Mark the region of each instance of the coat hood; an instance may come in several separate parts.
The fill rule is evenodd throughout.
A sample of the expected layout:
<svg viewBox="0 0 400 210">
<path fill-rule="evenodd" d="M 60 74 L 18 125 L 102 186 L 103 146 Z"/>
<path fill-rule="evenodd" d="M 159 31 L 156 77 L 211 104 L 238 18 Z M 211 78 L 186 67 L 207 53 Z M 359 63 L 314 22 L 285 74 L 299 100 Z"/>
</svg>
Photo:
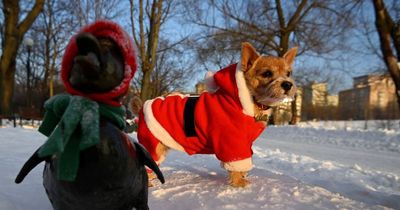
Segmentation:
<svg viewBox="0 0 400 210">
<path fill-rule="evenodd" d="M 253 99 L 247 86 L 244 76 L 244 72 L 240 69 L 240 65 L 236 64 L 231 65 L 226 67 L 220 70 L 215 73 L 213 72 L 209 72 L 206 74 L 205 81 L 208 91 L 213 92 L 222 91 L 232 97 L 237 103 L 241 105 L 244 114 L 253 117 L 254 115 L 254 104 Z"/>
<path fill-rule="evenodd" d="M 110 91 L 101 93 L 84 93 L 72 87 L 69 81 L 69 76 L 74 62 L 74 58 L 78 52 L 78 48 L 76 42 L 76 35 L 72 37 L 67 47 L 62 61 L 61 76 L 63 82 L 67 92 L 73 95 L 78 95 L 86 97 L 99 102 L 114 106 L 121 106 L 121 104 L 117 98 L 125 94 L 128 90 L 132 78 L 137 69 L 137 58 L 133 41 L 127 33 L 117 24 L 113 22 L 104 20 L 99 20 L 81 29 L 77 34 L 84 33 L 82 32 L 89 33 L 96 37 L 106 37 L 112 39 L 120 49 L 123 56 L 124 64 L 124 78 L 120 84 Z"/>
</svg>

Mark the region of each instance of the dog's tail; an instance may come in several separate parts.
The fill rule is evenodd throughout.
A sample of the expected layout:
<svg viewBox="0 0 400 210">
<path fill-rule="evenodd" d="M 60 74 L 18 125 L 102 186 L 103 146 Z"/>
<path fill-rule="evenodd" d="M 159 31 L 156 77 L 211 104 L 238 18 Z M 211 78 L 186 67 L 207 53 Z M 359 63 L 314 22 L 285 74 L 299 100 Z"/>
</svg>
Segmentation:
<svg viewBox="0 0 400 210">
<path fill-rule="evenodd" d="M 158 166 L 146 149 L 140 144 L 134 141 L 134 146 L 135 144 L 136 151 L 138 154 L 139 159 L 143 162 L 143 164 L 150 168 L 157 176 L 157 177 L 160 181 L 160 182 L 164 184 L 165 182 L 164 176 L 163 175 Z"/>
<path fill-rule="evenodd" d="M 135 96 L 131 99 L 130 103 L 130 107 L 132 112 L 135 116 L 139 116 L 139 113 L 143 106 L 143 101 L 139 98 L 141 97 Z"/>
</svg>

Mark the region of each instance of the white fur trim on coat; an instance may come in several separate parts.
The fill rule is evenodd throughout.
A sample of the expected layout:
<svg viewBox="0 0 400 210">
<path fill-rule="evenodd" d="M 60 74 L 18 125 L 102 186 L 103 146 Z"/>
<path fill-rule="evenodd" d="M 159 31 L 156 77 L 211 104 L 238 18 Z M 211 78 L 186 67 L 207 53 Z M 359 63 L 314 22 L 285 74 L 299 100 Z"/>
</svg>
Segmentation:
<svg viewBox="0 0 400 210">
<path fill-rule="evenodd" d="M 214 78 L 215 72 L 211 71 L 207 71 L 206 75 L 205 76 L 204 81 L 207 91 L 213 93 L 217 91 L 219 87 L 217 85 L 215 82 Z"/>
<path fill-rule="evenodd" d="M 229 171 L 234 171 L 243 172 L 250 171 L 252 168 L 253 167 L 252 160 L 251 158 L 247 158 L 245 159 L 236 161 L 228 162 L 221 162 L 221 167 Z"/>
<path fill-rule="evenodd" d="M 236 84 L 238 89 L 238 93 L 239 99 L 241 103 L 243 109 L 243 113 L 249 116 L 253 117 L 254 115 L 254 104 L 253 99 L 248 88 L 244 77 L 244 73 L 241 69 L 241 65 L 239 64 L 237 64 L 236 73 L 235 72 Z"/>
<path fill-rule="evenodd" d="M 155 99 L 151 100 L 149 100 L 144 103 L 143 109 L 144 117 L 146 124 L 148 128 L 155 137 L 168 147 L 174 149 L 181 151 L 185 151 L 183 147 L 175 141 L 169 133 L 162 126 L 157 120 L 154 116 L 152 108 L 152 103 L 153 103 Z M 160 99 L 165 99 L 162 97 L 157 97 Z"/>
</svg>

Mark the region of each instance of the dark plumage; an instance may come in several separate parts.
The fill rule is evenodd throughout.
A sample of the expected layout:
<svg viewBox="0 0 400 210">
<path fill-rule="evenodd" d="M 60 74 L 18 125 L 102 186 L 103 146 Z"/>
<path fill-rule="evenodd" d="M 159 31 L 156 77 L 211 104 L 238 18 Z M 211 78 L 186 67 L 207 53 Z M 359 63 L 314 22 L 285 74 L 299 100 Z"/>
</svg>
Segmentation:
<svg viewBox="0 0 400 210">
<path fill-rule="evenodd" d="M 79 168 L 74 181 L 65 181 L 57 179 L 58 158 L 56 155 L 45 157 L 40 157 L 38 149 L 25 164 L 16 178 L 15 182 L 20 183 L 30 171 L 42 161 L 46 161 L 43 176 L 43 184 L 54 209 L 61 210 L 71 209 L 76 210 L 95 210 L 108 209 L 128 210 L 135 208 L 139 210 L 148 208 L 148 179 L 145 165 L 152 169 L 157 175 L 161 182 L 164 183 L 164 178 L 157 165 L 145 149 L 138 143 L 131 140 L 127 134 L 122 131 L 120 127 L 104 117 L 100 117 L 100 139 L 98 144 L 81 151 L 79 155 Z M 78 49 L 69 75 L 69 82 L 75 90 L 85 93 L 97 93 L 106 92 L 120 85 L 124 78 L 125 61 L 114 40 L 104 37 L 99 38 L 87 33 L 82 33 L 75 38 Z M 80 135 L 81 130 L 77 128 L 74 135 Z"/>
</svg>

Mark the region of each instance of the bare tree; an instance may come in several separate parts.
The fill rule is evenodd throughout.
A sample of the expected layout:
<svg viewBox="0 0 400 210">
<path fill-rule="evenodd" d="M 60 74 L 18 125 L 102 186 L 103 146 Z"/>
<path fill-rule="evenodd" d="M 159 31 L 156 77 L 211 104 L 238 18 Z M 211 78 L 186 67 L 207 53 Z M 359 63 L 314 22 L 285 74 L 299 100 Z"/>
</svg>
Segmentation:
<svg viewBox="0 0 400 210">
<path fill-rule="evenodd" d="M 0 40 L 0 46 L 2 46 L 3 38 L 4 38 L 2 34 L 4 33 L 4 14 L 2 11 L 0 14 L 0 35 L 1 33 Z M 0 1 L 0 10 L 3 11 L 3 1 Z M 0 56 L 2 53 L 2 51 L 0 51 Z M 0 50 L 2 50 L 1 48 Z"/>
<path fill-rule="evenodd" d="M 23 104 L 20 100 L 28 97 L 33 99 L 31 104 L 35 109 L 40 110 L 45 100 L 54 94 L 54 85 L 60 66 L 61 60 L 65 46 L 77 27 L 75 21 L 75 17 L 70 15 L 74 8 L 70 5 L 70 1 L 64 0 L 59 1 L 53 0 L 48 0 L 45 3 L 41 13 L 33 24 L 31 29 L 25 34 L 34 41 L 34 45 L 31 48 L 31 56 L 32 58 L 30 63 L 32 76 L 29 81 L 32 88 L 24 92 L 20 90 L 15 90 L 16 97 L 13 103 L 14 103 L 15 107 L 19 104 Z M 17 56 L 17 68 L 15 76 L 17 87 L 25 89 L 24 82 L 27 78 L 26 71 L 26 62 L 27 52 L 26 48 L 21 48 Z M 22 93 L 24 97 L 20 97 Z"/>
<path fill-rule="evenodd" d="M 3 7 L 2 9 L 4 17 L 4 23 L 2 37 L 2 52 L 0 62 L 0 114 L 9 114 L 11 110 L 10 109 L 11 101 L 13 93 L 14 85 L 14 80 L 16 68 L 16 58 L 18 49 L 25 34 L 35 20 L 38 15 L 42 9 L 44 4 L 44 0 L 36 0 L 35 3 L 31 9 L 23 19 L 21 19 L 20 8 L 19 1 L 15 0 L 3 0 Z"/>
<path fill-rule="evenodd" d="M 344 31 L 352 26 L 351 19 L 351 10 L 354 5 L 352 1 L 316 0 L 282 1 L 278 0 L 272 1 L 244 1 L 236 2 L 225 0 L 209 0 L 208 4 L 196 3 L 196 1 L 188 1 L 188 8 L 198 7 L 191 16 L 188 12 L 189 21 L 202 28 L 199 34 L 197 42 L 200 47 L 199 53 L 202 60 L 213 61 L 200 53 L 204 51 L 204 43 L 225 43 L 216 46 L 225 46 L 218 50 L 220 52 L 226 51 L 228 53 L 234 49 L 239 51 L 241 42 L 246 41 L 250 41 L 264 54 L 282 56 L 289 48 L 292 45 L 300 46 L 300 50 L 299 55 L 317 56 L 326 55 L 346 46 L 343 40 Z M 301 117 L 293 115 L 292 123 L 294 123 Z M 294 104 L 292 113 L 298 113 Z"/>
<path fill-rule="evenodd" d="M 124 2 L 123 0 L 70 0 L 70 5 L 74 8 L 69 12 L 74 16 L 76 21 L 79 28 L 90 23 L 100 19 L 105 19 L 114 20 L 124 15 L 124 7 L 122 6 Z"/>
<path fill-rule="evenodd" d="M 194 63 L 189 61 L 191 58 L 184 58 L 187 54 L 185 49 L 174 48 L 168 50 L 158 51 L 158 56 L 156 65 L 151 79 L 152 89 L 151 97 L 154 97 L 167 94 L 176 91 L 182 91 L 185 89 L 184 86 L 189 79 L 192 78 L 194 72 L 193 67 Z M 172 45 L 168 41 L 160 41 L 160 49 L 167 49 L 165 48 Z"/>
<path fill-rule="evenodd" d="M 382 57 L 389 72 L 394 82 L 396 88 L 397 102 L 400 109 L 400 68 L 399 64 L 400 58 L 400 16 L 395 22 L 389 13 L 387 9 L 383 0 L 373 0 L 374 9 L 375 13 L 375 23 L 379 37 L 380 44 L 380 48 L 382 53 Z"/>
<path fill-rule="evenodd" d="M 193 74 L 193 62 L 188 59 L 188 54 L 186 50 L 183 46 L 187 38 L 169 37 L 167 33 L 163 33 L 163 28 L 167 22 L 177 10 L 174 10 L 177 6 L 179 2 L 170 0 L 165 1 L 161 0 L 146 1 L 140 0 L 138 1 L 130 0 L 132 33 L 137 46 L 141 72 L 138 73 L 133 84 L 142 101 L 177 90 L 181 89 L 186 82 Z"/>
<path fill-rule="evenodd" d="M 74 23 L 75 16 L 68 15 L 75 9 L 68 3 L 71 1 L 61 0 L 47 0 L 43 10 L 34 24 L 30 32 L 37 42 L 36 46 L 37 54 L 35 61 L 42 71 L 38 72 L 38 77 L 42 78 L 40 87 L 39 88 L 45 98 L 53 96 L 54 92 L 54 79 L 58 72 L 61 61 L 61 58 L 67 42 L 77 27 Z"/>
<path fill-rule="evenodd" d="M 149 1 L 143 2 L 143 0 L 139 0 L 137 7 L 138 7 L 138 17 L 139 31 L 140 32 L 136 33 L 136 27 L 137 27 L 134 14 L 135 4 L 134 0 L 130 0 L 131 10 L 131 15 L 132 33 L 139 52 L 141 69 L 142 70 L 141 87 L 140 97 L 143 101 L 151 98 L 151 75 L 153 70 L 156 64 L 156 54 L 159 42 L 159 34 L 160 28 L 163 23 L 163 20 L 167 17 L 170 4 L 170 2 L 167 2 L 167 6 L 165 9 L 163 5 L 163 0 L 155 0 L 150 3 Z M 145 28 L 145 23 L 148 19 L 148 28 Z"/>
</svg>

